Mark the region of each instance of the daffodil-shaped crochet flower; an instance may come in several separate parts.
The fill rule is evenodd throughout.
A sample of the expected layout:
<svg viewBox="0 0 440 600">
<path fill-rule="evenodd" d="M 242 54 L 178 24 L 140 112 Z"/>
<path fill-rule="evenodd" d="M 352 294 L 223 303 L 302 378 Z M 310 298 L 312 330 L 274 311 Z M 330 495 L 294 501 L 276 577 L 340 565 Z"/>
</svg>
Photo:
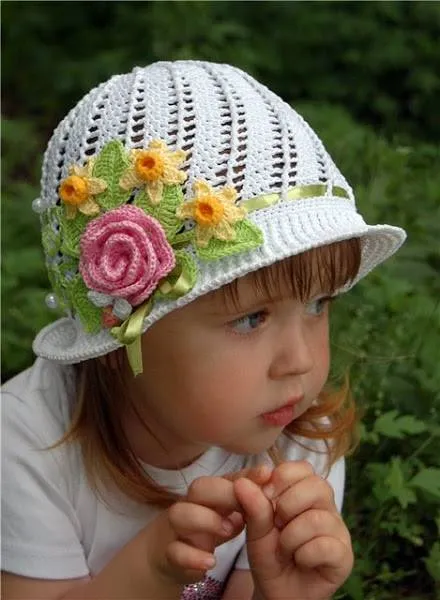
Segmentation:
<svg viewBox="0 0 440 600">
<path fill-rule="evenodd" d="M 122 189 L 127 190 L 144 186 L 152 204 L 156 205 L 160 203 L 162 197 L 164 185 L 182 184 L 188 176 L 178 168 L 185 159 L 187 153 L 182 150 L 173 151 L 169 150 L 166 143 L 162 140 L 157 139 L 151 141 L 149 145 L 146 149 L 136 149 L 131 151 L 130 156 L 131 165 L 122 177 L 119 183 Z"/>
<path fill-rule="evenodd" d="M 244 219 L 247 209 L 234 205 L 238 194 L 233 187 L 228 186 L 215 191 L 207 182 L 198 180 L 193 184 L 194 198 L 186 202 L 177 208 L 176 214 L 180 219 L 191 218 L 196 221 L 196 244 L 201 247 L 206 247 L 212 237 L 224 241 L 234 241 L 236 233 L 232 225 Z"/>
<path fill-rule="evenodd" d="M 69 176 L 61 182 L 59 190 L 59 196 L 66 206 L 66 219 L 74 219 L 78 211 L 89 216 L 97 215 L 100 211 L 100 207 L 92 197 L 106 190 L 107 184 L 103 179 L 97 178 L 92 176 L 93 167 L 94 161 L 90 160 L 82 167 L 75 165 L 71 166 L 69 170 Z"/>
</svg>

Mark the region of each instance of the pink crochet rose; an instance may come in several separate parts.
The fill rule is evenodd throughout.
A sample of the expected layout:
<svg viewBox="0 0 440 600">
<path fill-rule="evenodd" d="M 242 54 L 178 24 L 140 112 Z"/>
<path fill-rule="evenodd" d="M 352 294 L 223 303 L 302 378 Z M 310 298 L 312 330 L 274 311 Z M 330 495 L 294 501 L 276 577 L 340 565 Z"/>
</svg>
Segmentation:
<svg viewBox="0 0 440 600">
<path fill-rule="evenodd" d="M 161 279 L 167 275 L 175 266 L 175 259 L 173 251 L 165 236 L 164 230 L 158 220 L 146 214 L 142 209 L 126 204 L 120 208 L 112 210 L 93 220 L 88 224 L 82 236 L 80 245 L 81 251 L 79 269 L 85 283 L 89 289 L 125 299 L 133 306 L 139 305 L 152 294 Z"/>
</svg>

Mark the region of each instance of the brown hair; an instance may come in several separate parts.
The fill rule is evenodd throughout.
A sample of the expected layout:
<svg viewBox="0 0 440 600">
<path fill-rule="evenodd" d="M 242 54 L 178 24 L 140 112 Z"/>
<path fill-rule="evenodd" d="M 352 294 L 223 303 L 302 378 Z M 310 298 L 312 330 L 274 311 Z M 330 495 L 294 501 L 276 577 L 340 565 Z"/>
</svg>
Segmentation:
<svg viewBox="0 0 440 600">
<path fill-rule="evenodd" d="M 103 490 L 115 486 L 129 497 L 138 502 L 167 507 L 179 497 L 157 485 L 145 472 L 131 447 L 122 425 L 121 412 L 121 398 L 124 398 L 124 406 L 133 410 L 143 422 L 132 399 L 126 393 L 126 378 L 129 374 L 125 351 L 122 347 L 110 355 L 81 363 L 75 367 L 77 378 L 77 396 L 69 429 L 57 444 L 76 442 L 80 445 L 87 475 L 93 488 L 103 497 Z M 361 254 L 360 240 L 356 238 L 317 248 L 256 271 L 253 275 L 255 286 L 270 297 L 278 297 L 283 286 L 288 285 L 294 296 L 302 300 L 309 298 L 313 286 L 319 281 L 319 288 L 329 295 L 333 294 L 346 283 L 354 279 L 359 269 Z M 315 404 L 285 429 L 288 435 L 305 447 L 304 440 L 297 440 L 298 436 L 311 440 L 316 439 L 324 440 L 329 469 L 337 459 L 353 450 L 357 443 L 356 428 L 358 417 L 355 405 L 349 391 L 348 376 L 340 389 L 333 390 L 326 388 L 321 392 Z M 238 303 L 237 285 L 235 281 L 221 288 L 226 302 Z M 269 452 L 276 464 L 282 459 L 274 446 Z"/>
</svg>

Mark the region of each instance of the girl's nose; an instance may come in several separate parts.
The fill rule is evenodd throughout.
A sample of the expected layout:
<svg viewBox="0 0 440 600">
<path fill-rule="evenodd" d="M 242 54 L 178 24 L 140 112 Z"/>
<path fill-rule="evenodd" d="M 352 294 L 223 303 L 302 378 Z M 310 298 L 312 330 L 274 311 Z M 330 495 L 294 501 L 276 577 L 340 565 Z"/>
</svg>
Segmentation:
<svg viewBox="0 0 440 600">
<path fill-rule="evenodd" d="M 290 322 L 288 327 L 284 327 L 280 334 L 276 344 L 276 350 L 270 368 L 269 375 L 275 379 L 287 377 L 293 375 L 302 375 L 312 370 L 314 363 L 312 350 L 307 329 L 301 322 L 296 322 L 293 326 Z"/>
</svg>

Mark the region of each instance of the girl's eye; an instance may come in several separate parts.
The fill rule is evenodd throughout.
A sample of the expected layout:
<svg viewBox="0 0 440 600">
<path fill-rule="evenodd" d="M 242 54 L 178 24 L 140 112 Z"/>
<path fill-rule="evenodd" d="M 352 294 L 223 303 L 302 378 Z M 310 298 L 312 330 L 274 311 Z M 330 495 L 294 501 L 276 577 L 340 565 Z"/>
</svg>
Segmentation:
<svg viewBox="0 0 440 600">
<path fill-rule="evenodd" d="M 258 311 L 244 316 L 232 322 L 231 325 L 232 328 L 235 332 L 244 334 L 249 333 L 257 329 L 261 325 L 266 321 L 267 315 L 266 311 Z"/>
<path fill-rule="evenodd" d="M 314 300 L 306 304 L 306 310 L 308 314 L 315 316 L 321 316 L 324 312 L 326 307 L 332 299 L 331 297 L 322 297 Z"/>
</svg>

